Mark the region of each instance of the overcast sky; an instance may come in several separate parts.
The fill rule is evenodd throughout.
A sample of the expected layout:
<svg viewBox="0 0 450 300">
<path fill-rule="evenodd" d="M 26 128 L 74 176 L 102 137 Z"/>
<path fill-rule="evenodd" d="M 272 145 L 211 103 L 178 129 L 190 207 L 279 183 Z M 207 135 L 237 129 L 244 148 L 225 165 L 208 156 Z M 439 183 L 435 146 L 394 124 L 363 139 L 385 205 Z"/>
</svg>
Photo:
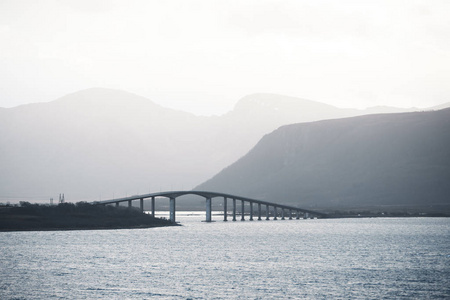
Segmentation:
<svg viewBox="0 0 450 300">
<path fill-rule="evenodd" d="M 40 1 L 0 0 L 0 107 L 10 107 L 26 103 L 50 101 L 69 93 L 91 87 L 102 87 L 122 89 L 147 97 L 164 106 L 185 110 L 199 114 L 219 114 L 231 109 L 238 100 L 247 94 L 268 92 L 305 98 L 344 107 L 363 107 L 379 105 L 428 107 L 450 101 L 450 0 L 403 1 L 390 0 L 320 1 L 210 0 L 118 1 L 86 0 L 64 1 Z"/>
</svg>

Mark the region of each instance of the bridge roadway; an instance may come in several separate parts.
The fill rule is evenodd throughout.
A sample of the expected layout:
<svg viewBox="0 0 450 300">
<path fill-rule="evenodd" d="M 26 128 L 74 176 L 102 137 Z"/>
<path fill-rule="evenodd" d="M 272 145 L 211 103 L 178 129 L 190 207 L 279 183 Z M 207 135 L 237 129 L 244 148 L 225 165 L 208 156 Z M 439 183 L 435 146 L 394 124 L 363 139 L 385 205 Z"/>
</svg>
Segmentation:
<svg viewBox="0 0 450 300">
<path fill-rule="evenodd" d="M 236 201 L 241 201 L 241 220 L 245 221 L 245 203 L 249 203 L 249 220 L 253 221 L 254 214 L 253 205 L 257 204 L 257 220 L 262 220 L 262 206 L 265 206 L 265 216 L 266 220 L 270 220 L 270 208 L 272 208 L 272 217 L 275 221 L 281 214 L 281 219 L 283 220 L 287 217 L 292 220 L 292 212 L 295 212 L 296 219 L 300 219 L 300 214 L 302 214 L 303 218 L 316 217 L 322 218 L 327 216 L 327 214 L 301 208 L 248 198 L 229 194 L 204 191 L 165 191 L 167 192 L 152 193 L 148 194 L 138 195 L 101 201 L 96 201 L 92 204 L 101 205 L 115 204 L 117 206 L 122 202 L 128 202 L 128 207 L 132 208 L 132 200 L 140 200 L 140 210 L 144 212 L 144 199 L 151 198 L 151 214 L 155 217 L 155 199 L 161 197 L 168 198 L 170 202 L 170 220 L 175 223 L 176 217 L 176 198 L 185 195 L 195 195 L 203 197 L 206 199 L 206 222 L 212 222 L 212 199 L 218 197 L 223 197 L 223 205 L 224 221 L 228 221 L 228 199 L 232 199 L 232 220 L 236 222 L 237 210 Z"/>
</svg>

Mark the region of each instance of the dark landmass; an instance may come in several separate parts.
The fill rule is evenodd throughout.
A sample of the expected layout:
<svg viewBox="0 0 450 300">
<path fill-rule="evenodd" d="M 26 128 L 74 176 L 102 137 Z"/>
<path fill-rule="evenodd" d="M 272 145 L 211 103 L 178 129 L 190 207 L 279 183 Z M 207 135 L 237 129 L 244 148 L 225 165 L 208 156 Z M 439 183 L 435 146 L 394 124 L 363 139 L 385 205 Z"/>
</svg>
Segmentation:
<svg viewBox="0 0 450 300">
<path fill-rule="evenodd" d="M 27 231 L 50 230 L 77 230 L 100 229 L 120 229 L 143 228 L 170 226 L 178 225 L 164 219 L 156 218 L 150 215 L 142 213 L 138 210 L 121 207 L 93 205 L 85 202 L 74 203 L 63 203 L 53 206 L 47 205 L 31 204 L 27 202 L 21 202 L 20 206 L 0 206 L 0 231 Z"/>
<path fill-rule="evenodd" d="M 291 205 L 307 209 L 322 211 L 344 210 L 363 210 L 370 207 L 372 211 L 381 212 L 385 211 L 394 212 L 412 210 L 416 213 L 450 213 L 450 108 L 437 111 L 374 115 L 296 124 L 281 127 L 265 137 L 246 155 L 208 181 L 195 188 L 197 190 L 209 190 Z"/>
</svg>

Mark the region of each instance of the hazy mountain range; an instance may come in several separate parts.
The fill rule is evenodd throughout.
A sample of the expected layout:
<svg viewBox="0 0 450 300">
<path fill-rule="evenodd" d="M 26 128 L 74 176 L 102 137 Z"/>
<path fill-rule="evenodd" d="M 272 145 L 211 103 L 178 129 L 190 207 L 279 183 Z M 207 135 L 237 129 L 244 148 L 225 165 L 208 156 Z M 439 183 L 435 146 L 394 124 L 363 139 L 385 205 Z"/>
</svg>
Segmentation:
<svg viewBox="0 0 450 300">
<path fill-rule="evenodd" d="M 222 116 L 205 117 L 161 107 L 150 100 L 124 91 L 95 88 L 70 94 L 54 101 L 0 109 L 0 199 L 22 199 L 29 200 L 46 199 L 65 193 L 66 199 L 71 201 L 104 199 L 161 190 L 189 189 L 208 179 L 247 153 L 263 135 L 272 131 L 282 125 L 326 119 L 347 117 L 377 112 L 397 112 L 406 110 L 391 108 L 375 108 L 366 110 L 344 109 L 308 100 L 269 94 L 256 94 L 242 98 L 233 110 Z"/>
<path fill-rule="evenodd" d="M 373 207 L 388 209 L 403 207 L 419 207 L 429 209 L 450 208 L 450 108 L 438 111 L 372 115 L 341 119 L 321 121 L 284 126 L 267 135 L 246 155 L 211 179 L 195 188 L 201 190 L 211 190 L 292 204 L 301 207 L 328 209 L 369 208 Z"/>
</svg>

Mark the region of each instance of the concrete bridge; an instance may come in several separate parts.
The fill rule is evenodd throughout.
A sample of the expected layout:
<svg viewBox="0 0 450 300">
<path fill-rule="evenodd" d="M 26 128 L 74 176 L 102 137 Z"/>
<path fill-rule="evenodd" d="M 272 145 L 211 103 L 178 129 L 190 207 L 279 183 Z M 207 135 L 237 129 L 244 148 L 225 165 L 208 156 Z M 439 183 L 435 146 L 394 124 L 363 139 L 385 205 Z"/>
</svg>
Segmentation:
<svg viewBox="0 0 450 300">
<path fill-rule="evenodd" d="M 176 222 L 176 198 L 185 195 L 196 195 L 206 198 L 206 222 L 212 222 L 212 200 L 215 198 L 223 198 L 223 221 L 227 221 L 229 215 L 235 222 L 237 219 L 237 202 L 241 203 L 240 216 L 243 222 L 245 219 L 245 204 L 247 203 L 249 207 L 248 212 L 249 220 L 252 221 L 256 218 L 262 221 L 264 211 L 266 221 L 271 218 L 276 221 L 279 217 L 283 220 L 287 218 L 292 219 L 294 215 L 297 220 L 302 216 L 304 218 L 311 218 L 316 217 L 320 218 L 327 217 L 327 214 L 322 213 L 310 210 L 302 209 L 297 207 L 285 205 L 264 201 L 243 197 L 222 193 L 202 191 L 168 191 L 166 192 L 152 193 L 108 200 L 94 202 L 93 204 L 102 205 L 114 204 L 118 207 L 120 202 L 128 202 L 128 207 L 132 208 L 132 201 L 139 200 L 140 210 L 144 212 L 144 199 L 151 199 L 151 214 L 155 217 L 155 198 L 165 198 L 169 199 L 170 209 L 170 221 Z M 228 211 L 228 200 L 231 200 L 232 208 L 231 215 Z"/>
</svg>

